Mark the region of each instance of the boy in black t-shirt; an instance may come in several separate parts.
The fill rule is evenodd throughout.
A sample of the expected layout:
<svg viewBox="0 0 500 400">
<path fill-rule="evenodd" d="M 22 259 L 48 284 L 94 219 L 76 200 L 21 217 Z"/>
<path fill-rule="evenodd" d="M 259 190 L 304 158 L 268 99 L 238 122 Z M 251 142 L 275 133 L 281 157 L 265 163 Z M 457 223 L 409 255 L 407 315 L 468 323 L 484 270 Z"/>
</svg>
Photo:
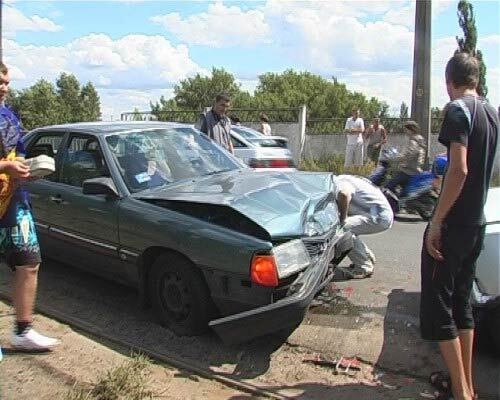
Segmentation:
<svg viewBox="0 0 500 400">
<path fill-rule="evenodd" d="M 477 95 L 476 88 L 479 74 L 478 61 L 468 53 L 457 53 L 449 61 L 446 68 L 446 83 L 451 102 L 446 106 L 444 119 L 438 141 L 446 146 L 449 162 L 438 204 L 431 222 L 426 230 L 422 252 L 421 275 L 421 305 L 420 318 L 421 334 L 424 339 L 438 341 L 441 352 L 450 373 L 450 379 L 443 374 L 432 374 L 431 381 L 438 385 L 452 387 L 441 397 L 468 400 L 476 397 L 472 379 L 472 352 L 474 332 L 474 323 L 470 298 L 475 271 L 475 263 L 482 249 L 485 227 L 483 208 L 486 200 L 498 138 L 499 120 L 496 111 L 488 102 Z"/>
</svg>

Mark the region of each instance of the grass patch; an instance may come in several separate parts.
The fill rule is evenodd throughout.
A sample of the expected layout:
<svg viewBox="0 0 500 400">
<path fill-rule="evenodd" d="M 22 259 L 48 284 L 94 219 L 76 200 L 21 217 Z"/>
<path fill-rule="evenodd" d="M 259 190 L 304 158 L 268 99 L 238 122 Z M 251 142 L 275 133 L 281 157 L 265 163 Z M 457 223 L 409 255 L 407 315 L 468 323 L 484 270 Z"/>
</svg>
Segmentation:
<svg viewBox="0 0 500 400">
<path fill-rule="evenodd" d="M 132 359 L 109 371 L 101 378 L 89 389 L 74 388 L 66 395 L 65 400 L 142 400 L 153 399 L 153 392 L 147 389 L 149 371 L 148 367 L 150 364 L 147 358 L 141 355 L 133 355 Z"/>
<path fill-rule="evenodd" d="M 350 174 L 363 176 L 367 176 L 371 174 L 375 168 L 375 165 L 371 160 L 362 166 L 358 167 L 353 166 L 346 168 L 344 166 L 344 155 L 333 154 L 331 155 L 318 158 L 309 158 L 301 160 L 299 169 L 304 171 L 323 172 L 331 172 L 336 175 L 343 174 Z"/>
</svg>

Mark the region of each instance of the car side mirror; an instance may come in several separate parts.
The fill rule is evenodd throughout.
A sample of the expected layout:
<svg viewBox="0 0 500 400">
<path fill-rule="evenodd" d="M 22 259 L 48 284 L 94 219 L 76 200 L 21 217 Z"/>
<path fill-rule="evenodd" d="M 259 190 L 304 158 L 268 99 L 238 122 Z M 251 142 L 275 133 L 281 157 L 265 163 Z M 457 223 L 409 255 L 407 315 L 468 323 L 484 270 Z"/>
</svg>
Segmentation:
<svg viewBox="0 0 500 400">
<path fill-rule="evenodd" d="M 83 194 L 88 195 L 103 195 L 111 197 L 116 198 L 120 197 L 117 190 L 115 185 L 112 179 L 108 177 L 100 177 L 96 178 L 88 179 L 84 181 L 82 186 Z"/>
</svg>

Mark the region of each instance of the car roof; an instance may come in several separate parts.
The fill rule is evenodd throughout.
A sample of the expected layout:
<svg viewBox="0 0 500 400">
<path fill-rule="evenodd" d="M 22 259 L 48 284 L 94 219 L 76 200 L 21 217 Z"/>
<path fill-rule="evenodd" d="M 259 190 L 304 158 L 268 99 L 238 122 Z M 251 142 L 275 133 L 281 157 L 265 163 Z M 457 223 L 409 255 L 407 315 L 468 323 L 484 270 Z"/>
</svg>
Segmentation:
<svg viewBox="0 0 500 400">
<path fill-rule="evenodd" d="M 65 132 L 69 131 L 73 132 L 92 133 L 98 135 L 103 135 L 125 131 L 139 129 L 155 129 L 180 127 L 185 128 L 193 128 L 193 124 L 189 124 L 173 122 L 145 121 L 113 121 L 109 122 L 85 122 L 47 126 L 34 129 L 32 132 L 55 131 Z"/>
</svg>

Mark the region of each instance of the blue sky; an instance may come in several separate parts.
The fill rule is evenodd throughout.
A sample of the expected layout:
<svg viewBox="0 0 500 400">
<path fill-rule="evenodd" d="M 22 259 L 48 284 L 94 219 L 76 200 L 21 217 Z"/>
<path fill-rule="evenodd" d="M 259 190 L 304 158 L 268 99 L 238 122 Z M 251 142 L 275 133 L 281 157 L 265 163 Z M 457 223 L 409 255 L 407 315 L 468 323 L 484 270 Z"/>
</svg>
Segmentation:
<svg viewBox="0 0 500 400">
<path fill-rule="evenodd" d="M 230 1 L 34 1 L 8 0 L 4 7 L 4 56 L 10 67 L 14 88 L 24 88 L 42 77 L 52 81 L 63 71 L 72 72 L 82 81 L 91 80 L 97 87 L 101 97 L 104 119 L 118 118 L 120 113 L 134 108 L 147 109 L 150 100 L 155 101 L 162 95 L 171 96 L 173 86 L 180 80 L 197 73 L 206 74 L 213 66 L 222 67 L 234 74 L 244 89 L 252 91 L 257 82 L 258 75 L 269 71 L 278 72 L 291 68 L 310 71 L 328 78 L 335 76 L 350 88 L 387 101 L 395 111 L 402 101 L 409 102 L 411 91 L 411 72 L 413 52 L 413 27 L 414 2 L 377 0 L 295 1 L 272 0 L 248 2 Z M 455 35 L 461 35 L 456 16 L 456 1 L 433 0 L 432 105 L 442 106 L 447 100 L 442 77 L 445 63 L 456 46 Z M 490 101 L 496 106 L 500 104 L 500 36 L 499 31 L 500 9 L 498 1 L 473 1 L 479 35 L 479 47 L 483 50 L 488 70 L 487 80 L 490 92 Z"/>
</svg>

